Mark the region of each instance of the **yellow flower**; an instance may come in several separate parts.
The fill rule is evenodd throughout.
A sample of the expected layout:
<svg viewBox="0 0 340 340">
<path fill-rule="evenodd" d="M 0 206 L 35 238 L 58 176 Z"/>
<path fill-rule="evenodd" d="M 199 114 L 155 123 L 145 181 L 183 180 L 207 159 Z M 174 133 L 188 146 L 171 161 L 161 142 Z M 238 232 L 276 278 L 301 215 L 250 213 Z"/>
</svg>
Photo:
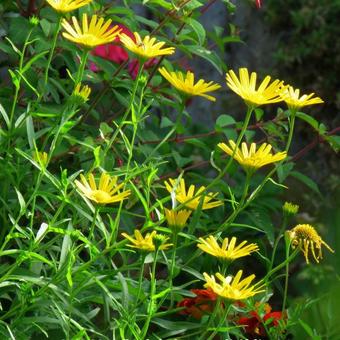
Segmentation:
<svg viewBox="0 0 340 340">
<path fill-rule="evenodd" d="M 121 30 L 116 24 L 113 28 L 109 28 L 112 21 L 111 19 L 107 20 L 105 23 L 103 18 L 98 19 L 96 15 L 93 15 L 89 25 L 87 14 L 83 14 L 82 21 L 82 30 L 77 20 L 74 16 L 72 17 L 73 27 L 64 19 L 63 20 L 62 25 L 67 32 L 63 32 L 63 36 L 67 39 L 71 41 L 79 44 L 89 48 L 92 48 L 96 46 L 106 44 L 113 41 L 117 37 Z"/>
<path fill-rule="evenodd" d="M 239 68 L 239 79 L 236 75 L 232 69 L 226 75 L 226 79 L 228 87 L 242 98 L 248 106 L 255 107 L 266 104 L 274 103 L 282 101 L 280 94 L 284 85 L 283 81 L 276 79 L 270 84 L 271 77 L 267 75 L 258 88 L 259 89 L 255 89 L 256 85 L 257 74 L 254 72 L 252 72 L 249 78 L 248 68 Z"/>
<path fill-rule="evenodd" d="M 136 42 L 132 38 L 125 34 L 120 34 L 120 40 L 125 47 L 132 52 L 146 59 L 154 58 L 155 57 L 165 55 L 172 55 L 175 51 L 175 47 L 169 47 L 163 48 L 166 42 L 160 41 L 156 42 L 156 38 L 152 38 L 148 35 L 142 40 L 140 36 L 137 32 L 134 32 Z"/>
<path fill-rule="evenodd" d="M 300 97 L 300 91 L 299 89 L 295 89 L 291 86 L 287 86 L 289 87 L 287 88 L 282 91 L 280 95 L 283 101 L 285 101 L 289 109 L 294 111 L 298 110 L 302 107 L 310 105 L 319 104 L 324 103 L 324 102 L 321 98 L 317 97 L 311 98 L 315 95 L 312 93 L 307 95 L 305 94 Z"/>
<path fill-rule="evenodd" d="M 229 146 L 224 143 L 219 143 L 218 146 L 220 148 L 226 153 L 234 158 L 240 165 L 244 167 L 245 171 L 251 173 L 259 168 L 271 163 L 274 163 L 286 158 L 287 154 L 285 151 L 274 154 L 271 153 L 272 146 L 269 144 L 263 143 L 257 151 L 255 142 L 251 144 L 249 150 L 246 143 L 242 143 L 241 148 L 235 150 L 236 146 L 235 142 L 229 139 Z"/>
<path fill-rule="evenodd" d="M 75 183 L 78 188 L 82 194 L 91 200 L 101 204 L 107 204 L 121 201 L 127 198 L 130 194 L 130 190 L 126 190 L 121 192 L 119 189 L 123 187 L 124 183 L 117 184 L 118 177 L 116 176 L 112 177 L 106 173 L 102 173 L 99 182 L 98 189 L 96 183 L 96 182 L 92 173 L 91 172 L 88 176 L 89 183 L 83 174 L 80 175 L 81 181 L 76 180 Z"/>
<path fill-rule="evenodd" d="M 219 200 L 212 201 L 217 195 L 217 193 L 208 193 L 204 196 L 205 187 L 201 186 L 195 194 L 195 186 L 191 184 L 187 192 L 186 189 L 183 177 L 179 182 L 174 179 L 169 179 L 169 181 L 165 181 L 166 188 L 170 193 L 175 195 L 177 201 L 183 204 L 187 207 L 193 210 L 197 209 L 200 205 L 200 201 L 203 200 L 202 206 L 202 210 L 209 209 L 222 205 L 223 205 L 223 202 Z"/>
<path fill-rule="evenodd" d="M 243 242 L 236 246 L 236 237 L 231 237 L 230 243 L 228 238 L 226 238 L 222 241 L 222 245 L 220 246 L 214 236 L 210 235 L 207 239 L 199 238 L 200 244 L 197 245 L 200 249 L 207 253 L 211 255 L 228 261 L 232 261 L 238 258 L 250 255 L 253 252 L 259 249 L 257 245 L 253 243 L 246 245 L 247 241 L 243 241 Z"/>
<path fill-rule="evenodd" d="M 334 252 L 334 250 L 329 247 L 322 239 L 317 232 L 311 225 L 307 224 L 299 224 L 292 229 L 286 232 L 291 240 L 292 245 L 294 248 L 297 247 L 302 251 L 305 257 L 307 265 L 309 262 L 309 250 L 310 250 L 316 262 L 319 263 L 319 259 L 322 259 L 322 250 L 321 248 L 323 244 L 329 251 Z"/>
<path fill-rule="evenodd" d="M 186 224 L 187 221 L 191 214 L 191 211 L 187 210 L 181 210 L 177 211 L 173 210 L 165 209 L 165 216 L 168 224 L 170 228 L 178 229 L 182 229 Z"/>
<path fill-rule="evenodd" d="M 47 164 L 48 158 L 48 154 L 45 152 L 35 151 L 35 153 L 33 155 L 33 159 L 37 162 L 43 167 L 45 168 Z"/>
<path fill-rule="evenodd" d="M 74 10 L 84 6 L 88 4 L 94 0 L 47 0 L 47 1 L 51 7 L 52 7 L 58 12 L 62 13 L 66 13 Z"/>
<path fill-rule="evenodd" d="M 178 71 L 176 72 L 169 72 L 164 67 L 159 69 L 159 71 L 165 79 L 169 82 L 178 90 L 190 96 L 201 96 L 211 101 L 216 101 L 216 98 L 205 93 L 218 90 L 221 86 L 212 82 L 205 82 L 202 78 L 195 84 L 194 74 L 190 71 L 187 72 L 186 75 Z"/>
<path fill-rule="evenodd" d="M 74 98 L 78 99 L 83 102 L 85 102 L 87 101 L 89 97 L 91 92 L 91 88 L 89 86 L 85 85 L 82 87 L 81 88 L 81 83 L 78 83 L 75 88 L 72 94 Z"/>
<path fill-rule="evenodd" d="M 296 205 L 290 202 L 285 202 L 282 208 L 283 208 L 283 212 L 288 215 L 296 215 L 299 209 L 299 205 Z"/>
<path fill-rule="evenodd" d="M 155 251 L 154 237 L 159 236 L 156 231 L 152 231 L 151 233 L 152 234 L 148 233 L 143 237 L 140 231 L 136 229 L 134 233 L 135 238 L 132 237 L 125 233 L 122 233 L 122 236 L 129 240 L 132 244 L 127 246 L 134 248 L 138 248 L 142 251 L 147 251 L 151 252 Z M 164 250 L 169 248 L 172 244 L 165 244 L 166 240 L 168 240 L 167 236 L 166 238 L 164 238 L 162 243 L 159 247 L 160 250 Z"/>
<path fill-rule="evenodd" d="M 231 276 L 224 277 L 221 273 L 216 273 L 216 277 L 219 279 L 220 283 L 217 283 L 214 275 L 210 276 L 206 273 L 203 274 L 206 281 L 205 287 L 210 289 L 219 296 L 229 300 L 243 300 L 253 296 L 265 290 L 260 289 L 264 286 L 258 286 L 258 284 L 250 286 L 251 282 L 255 279 L 255 275 L 253 274 L 240 281 L 243 271 L 239 270 L 234 278 Z"/>
</svg>

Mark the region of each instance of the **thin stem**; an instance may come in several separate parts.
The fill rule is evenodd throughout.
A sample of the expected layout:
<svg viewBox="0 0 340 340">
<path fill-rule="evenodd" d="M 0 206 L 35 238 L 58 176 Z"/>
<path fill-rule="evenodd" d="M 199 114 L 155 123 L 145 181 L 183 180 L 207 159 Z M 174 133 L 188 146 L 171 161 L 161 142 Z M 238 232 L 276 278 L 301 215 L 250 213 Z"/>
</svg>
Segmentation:
<svg viewBox="0 0 340 340">
<path fill-rule="evenodd" d="M 282 225 L 279 232 L 277 237 L 274 243 L 273 249 L 269 271 L 272 270 L 274 264 L 276 252 L 277 250 L 278 244 L 281 238 L 283 233 L 287 226 L 288 220 L 286 215 L 284 215 L 284 219 L 283 220 Z"/>
<path fill-rule="evenodd" d="M 44 74 L 44 78 L 43 87 L 41 91 L 41 93 L 38 99 L 38 102 L 42 99 L 45 93 L 46 87 L 48 80 L 48 74 L 51 63 L 54 53 L 56 46 L 57 40 L 61 25 L 62 17 L 61 15 L 58 15 L 58 19 L 56 29 L 54 33 L 54 34 L 50 51 L 47 62 L 46 67 Z"/>
<path fill-rule="evenodd" d="M 207 340 L 211 340 L 214 339 L 215 336 L 218 332 L 218 330 L 225 322 L 227 327 L 228 327 L 228 321 L 227 316 L 229 312 L 230 306 L 231 306 L 230 303 L 228 307 L 225 307 L 225 312 L 223 313 L 217 326 L 213 332 L 209 337 Z M 224 337 L 224 339 L 229 340 L 230 339 L 228 329 L 226 332 L 226 336 L 228 337 Z M 208 327 L 207 328 L 208 330 Z"/>
<path fill-rule="evenodd" d="M 100 207 L 99 205 L 96 205 L 94 215 L 90 228 L 89 236 L 89 240 L 91 240 L 92 239 L 94 234 L 94 230 L 96 223 L 97 217 L 99 213 Z"/>
<path fill-rule="evenodd" d="M 158 247 L 155 252 L 153 265 L 152 268 L 151 279 L 150 298 L 147 309 L 147 317 L 145 323 L 143 327 L 142 332 L 140 339 L 142 340 L 146 337 L 152 317 L 154 313 L 154 307 L 155 305 L 154 300 L 154 296 L 156 289 L 156 279 L 155 277 L 157 260 L 159 249 Z"/>
<path fill-rule="evenodd" d="M 288 153 L 289 150 L 291 145 L 294 129 L 296 113 L 296 110 L 290 110 L 289 130 L 289 133 L 287 142 L 285 150 Z"/>
<path fill-rule="evenodd" d="M 212 314 L 210 315 L 208 323 L 205 327 L 205 331 L 201 335 L 198 340 L 206 340 L 206 335 L 209 331 L 209 328 L 212 326 L 218 312 L 222 304 L 221 298 L 219 296 L 216 302 L 215 307 Z"/>
<path fill-rule="evenodd" d="M 88 57 L 90 51 L 89 49 L 85 49 L 82 54 L 80 66 L 77 73 L 75 84 L 75 86 L 79 84 L 82 80 L 84 71 Z"/>
<path fill-rule="evenodd" d="M 174 231 L 173 236 L 173 250 L 172 254 L 170 271 L 169 280 L 170 298 L 170 310 L 173 306 L 174 300 L 174 296 L 172 288 L 173 288 L 173 278 L 176 260 L 176 253 L 178 238 L 178 232 L 176 231 Z"/>
<path fill-rule="evenodd" d="M 289 271 L 289 261 L 288 261 L 290 250 L 291 241 L 290 240 L 286 240 L 286 252 L 285 277 L 284 293 L 283 300 L 282 309 L 282 313 L 284 313 L 286 305 L 287 298 L 288 292 Z"/>
</svg>

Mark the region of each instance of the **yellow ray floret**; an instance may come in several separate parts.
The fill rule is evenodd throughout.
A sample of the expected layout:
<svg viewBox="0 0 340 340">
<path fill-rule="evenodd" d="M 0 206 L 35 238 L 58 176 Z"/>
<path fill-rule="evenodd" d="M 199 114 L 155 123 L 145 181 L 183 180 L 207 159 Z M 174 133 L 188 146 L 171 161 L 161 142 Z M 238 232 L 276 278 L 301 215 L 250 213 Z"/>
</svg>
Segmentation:
<svg viewBox="0 0 340 340">
<path fill-rule="evenodd" d="M 72 94 L 75 98 L 79 98 L 81 101 L 86 102 L 88 99 L 91 93 L 91 88 L 85 84 L 83 87 L 81 83 L 78 83 L 75 88 Z"/>
<path fill-rule="evenodd" d="M 297 247 L 302 251 L 305 257 L 307 265 L 309 262 L 309 251 L 311 252 L 313 257 L 318 264 L 320 259 L 322 259 L 322 245 L 324 245 L 329 251 L 334 252 L 334 250 L 328 246 L 328 244 L 322 240 L 322 239 L 315 229 L 311 225 L 307 224 L 299 224 L 292 229 L 287 232 L 291 240 L 292 246 Z"/>
<path fill-rule="evenodd" d="M 94 0 L 46 0 L 49 4 L 52 7 L 58 12 L 62 13 L 66 13 L 74 10 L 84 6 L 92 2 Z"/>
<path fill-rule="evenodd" d="M 255 279 L 255 275 L 253 274 L 240 281 L 243 271 L 239 270 L 234 278 L 231 276 L 224 277 L 221 273 L 216 273 L 216 276 L 221 283 L 216 282 L 215 276 L 210 276 L 206 273 L 203 274 L 206 281 L 205 287 L 211 289 L 215 293 L 221 297 L 232 301 L 237 300 L 243 300 L 253 296 L 259 293 L 264 291 L 262 286 L 257 285 L 250 286 L 251 282 Z"/>
<path fill-rule="evenodd" d="M 130 194 L 130 190 L 120 191 L 120 190 L 124 185 L 124 183 L 118 184 L 118 177 L 116 176 L 111 177 L 108 173 L 102 173 L 100 178 L 98 188 L 95 180 L 94 176 L 91 172 L 88 176 L 88 181 L 82 173 L 80 176 L 81 182 L 76 179 L 75 183 L 79 190 L 81 194 L 91 200 L 101 204 L 107 204 L 112 203 L 119 202 L 127 198 Z"/>
<path fill-rule="evenodd" d="M 226 153 L 231 156 L 248 172 L 252 172 L 268 164 L 277 162 L 283 160 L 287 155 L 286 151 L 273 154 L 271 152 L 272 146 L 269 144 L 263 143 L 257 151 L 255 142 L 251 144 L 249 150 L 246 143 L 242 143 L 241 148 L 236 148 L 236 144 L 233 140 L 229 140 L 229 145 L 223 143 L 219 143 L 218 146 L 220 148 Z"/>
<path fill-rule="evenodd" d="M 186 225 L 187 221 L 190 216 L 192 211 L 188 210 L 181 210 L 177 211 L 173 210 L 165 209 L 165 215 L 168 225 L 170 228 L 181 229 Z"/>
<path fill-rule="evenodd" d="M 121 234 L 133 244 L 131 244 L 127 245 L 130 247 L 139 249 L 142 251 L 146 251 L 150 252 L 155 251 L 155 249 L 154 238 L 158 236 L 156 231 L 152 231 L 151 233 L 147 233 L 144 238 L 140 231 L 136 229 L 134 233 L 135 238 L 125 233 Z M 172 244 L 162 244 L 159 248 L 160 250 L 164 250 L 169 248 Z M 164 240 L 165 243 L 168 239 L 166 236 Z"/>
<path fill-rule="evenodd" d="M 237 241 L 236 237 L 232 237 L 230 241 L 226 237 L 222 242 L 221 247 L 214 236 L 210 235 L 207 239 L 199 238 L 199 242 L 200 242 L 197 246 L 202 250 L 207 253 L 211 255 L 228 261 L 232 261 L 238 258 L 250 255 L 253 252 L 259 249 L 257 245 L 253 243 L 246 245 L 247 241 L 242 242 L 236 246 L 236 241 Z"/>
<path fill-rule="evenodd" d="M 142 57 L 143 58 L 148 59 L 164 55 L 172 55 L 175 51 L 175 47 L 164 47 L 165 42 L 161 41 L 157 41 L 153 36 L 152 38 L 148 35 L 142 40 L 140 36 L 137 32 L 134 32 L 135 42 L 132 38 L 125 34 L 120 34 L 120 40 L 125 47 L 130 51 Z"/>
<path fill-rule="evenodd" d="M 239 79 L 233 70 L 230 70 L 226 75 L 226 79 L 228 87 L 237 94 L 245 101 L 248 106 L 255 107 L 266 104 L 274 103 L 282 101 L 280 94 L 284 85 L 283 81 L 277 79 L 270 83 L 272 77 L 266 76 L 265 78 L 257 89 L 256 88 L 257 73 L 252 72 L 249 78 L 248 68 L 239 68 Z"/>
<path fill-rule="evenodd" d="M 324 102 L 321 98 L 317 97 L 313 98 L 314 94 L 315 93 L 312 93 L 307 95 L 305 94 L 300 96 L 300 91 L 299 89 L 295 89 L 291 86 L 287 86 L 289 87 L 285 89 L 281 92 L 281 97 L 283 101 L 285 101 L 289 109 L 295 111 L 305 106 L 319 104 L 324 103 Z"/>
<path fill-rule="evenodd" d="M 202 205 L 202 210 L 209 209 L 222 205 L 223 205 L 223 202 L 219 200 L 214 200 L 218 193 L 208 193 L 204 196 L 205 187 L 203 186 L 199 187 L 195 194 L 195 186 L 191 184 L 188 190 L 186 190 L 185 183 L 183 178 L 179 180 L 174 179 L 170 179 L 165 182 L 166 189 L 172 194 L 174 194 L 177 201 L 183 204 L 188 208 L 194 210 L 198 208 L 201 200 L 203 200 Z"/>
<path fill-rule="evenodd" d="M 77 20 L 74 16 L 72 18 L 73 28 L 70 23 L 64 19 L 63 20 L 62 25 L 66 32 L 63 32 L 63 36 L 67 39 L 88 48 L 91 48 L 111 42 L 118 36 L 121 30 L 117 25 L 110 27 L 112 20 L 110 19 L 105 22 L 103 18 L 99 18 L 95 15 L 92 16 L 89 24 L 87 14 L 83 14 L 82 21 L 82 26 L 81 28 Z"/>
<path fill-rule="evenodd" d="M 190 96 L 201 96 L 211 101 L 216 101 L 216 98 L 207 94 L 207 92 L 211 92 L 217 90 L 221 87 L 220 85 L 212 82 L 206 82 L 201 78 L 195 85 L 195 75 L 190 71 L 188 71 L 185 76 L 182 72 L 176 71 L 178 72 L 169 72 L 163 67 L 158 70 L 166 80 L 170 83 L 178 90 Z"/>
</svg>

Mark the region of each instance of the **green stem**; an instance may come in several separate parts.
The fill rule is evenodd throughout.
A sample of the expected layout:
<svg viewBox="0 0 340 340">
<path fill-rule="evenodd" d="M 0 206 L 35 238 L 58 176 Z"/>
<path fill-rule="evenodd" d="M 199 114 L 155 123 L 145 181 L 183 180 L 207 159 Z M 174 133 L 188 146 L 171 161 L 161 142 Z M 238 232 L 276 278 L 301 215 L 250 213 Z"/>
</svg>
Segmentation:
<svg viewBox="0 0 340 340">
<path fill-rule="evenodd" d="M 282 235 L 287 226 L 288 220 L 286 215 L 284 215 L 284 217 L 281 228 L 280 229 L 279 233 L 274 243 L 273 249 L 269 271 L 271 271 L 273 267 L 275 259 L 276 252 L 277 250 L 278 244 L 280 240 L 283 235 Z"/>
<path fill-rule="evenodd" d="M 172 254 L 170 272 L 169 279 L 170 297 L 170 310 L 173 306 L 174 301 L 173 286 L 173 278 L 176 260 L 176 254 L 178 238 L 178 232 L 176 231 L 174 231 L 173 238 L 173 250 Z"/>
<path fill-rule="evenodd" d="M 9 142 L 8 146 L 10 146 L 10 138 L 13 131 L 13 123 L 15 111 L 18 99 L 18 97 L 21 85 L 21 77 L 20 75 L 22 71 L 24 60 L 26 49 L 28 45 L 28 42 L 32 33 L 33 29 L 31 29 L 28 34 L 25 40 L 22 52 L 21 51 L 19 62 L 19 70 L 18 83 L 15 87 L 15 95 L 14 93 L 13 101 L 10 113 L 9 128 Z"/>
<path fill-rule="evenodd" d="M 296 110 L 290 110 L 289 130 L 289 133 L 287 142 L 285 150 L 288 153 L 289 150 L 291 145 L 294 129 L 296 114 Z"/>
<path fill-rule="evenodd" d="M 185 108 L 183 101 L 176 119 L 175 123 L 171 129 L 167 134 L 153 149 L 145 161 L 145 163 L 147 163 L 160 147 L 171 137 L 173 133 L 175 133 L 182 119 Z"/>
<path fill-rule="evenodd" d="M 75 86 L 82 82 L 83 75 L 87 61 L 90 51 L 89 49 L 85 49 L 83 52 L 81 59 L 81 61 L 77 74 L 75 82 Z"/>
<path fill-rule="evenodd" d="M 150 297 L 147 309 L 147 317 L 145 323 L 143 327 L 142 332 L 140 339 L 142 340 L 146 337 L 152 317 L 155 311 L 154 310 L 155 303 L 154 299 L 154 295 L 156 290 L 156 279 L 155 277 L 157 260 L 159 249 L 158 247 L 155 252 L 153 266 L 152 265 L 151 282 Z"/>
<path fill-rule="evenodd" d="M 96 223 L 97 217 L 99 213 L 100 207 L 99 205 L 96 205 L 93 219 L 90 227 L 89 238 L 90 242 L 93 238 L 94 232 L 94 230 Z"/>
<path fill-rule="evenodd" d="M 207 340 L 211 340 L 214 339 L 214 338 L 218 332 L 219 328 L 225 323 L 228 328 L 228 320 L 227 318 L 231 304 L 230 306 L 230 303 L 228 307 L 225 307 L 225 312 L 223 313 L 217 326 L 213 332 L 209 337 Z M 226 334 L 223 335 L 224 337 L 222 338 L 228 340 L 230 339 L 228 330 L 227 329 Z M 224 336 L 226 335 L 226 337 Z M 208 330 L 208 327 L 207 328 Z"/>
<path fill-rule="evenodd" d="M 51 64 L 54 53 L 56 46 L 58 36 L 61 26 L 62 16 L 59 15 L 55 32 L 53 37 L 52 44 L 49 55 L 45 71 L 44 76 L 43 89 L 42 87 L 41 93 L 38 99 L 38 103 L 42 99 L 45 93 L 46 87 L 47 89 L 48 75 L 49 69 Z"/>
<path fill-rule="evenodd" d="M 286 305 L 287 298 L 288 292 L 289 271 L 289 260 L 288 262 L 289 257 L 291 242 L 291 241 L 286 239 L 286 252 L 285 277 L 284 293 L 283 300 L 282 309 L 282 313 L 284 313 Z"/>
<path fill-rule="evenodd" d="M 210 315 L 208 323 L 205 327 L 205 331 L 201 335 L 198 340 L 206 340 L 206 336 L 209 331 L 209 329 L 213 324 L 217 314 L 222 304 L 221 298 L 219 296 L 216 302 L 215 307 L 212 314 Z"/>
</svg>

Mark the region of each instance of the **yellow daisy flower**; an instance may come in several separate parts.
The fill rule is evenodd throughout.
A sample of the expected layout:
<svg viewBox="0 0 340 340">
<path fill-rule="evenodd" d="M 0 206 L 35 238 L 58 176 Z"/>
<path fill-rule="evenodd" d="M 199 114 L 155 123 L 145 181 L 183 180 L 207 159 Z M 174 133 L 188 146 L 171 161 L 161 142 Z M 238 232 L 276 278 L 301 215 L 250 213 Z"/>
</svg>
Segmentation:
<svg viewBox="0 0 340 340">
<path fill-rule="evenodd" d="M 219 143 L 218 146 L 220 148 L 226 153 L 234 158 L 240 165 L 244 167 L 245 171 L 251 173 L 255 171 L 259 168 L 271 163 L 274 163 L 283 160 L 287 155 L 286 151 L 273 154 L 271 153 L 272 145 L 264 143 L 256 151 L 256 144 L 252 142 L 248 151 L 247 143 L 242 143 L 241 147 L 234 151 L 236 147 L 236 143 L 229 139 L 229 146 L 224 143 Z"/>
<path fill-rule="evenodd" d="M 62 13 L 66 13 L 74 10 L 84 6 L 92 2 L 94 0 L 46 0 L 49 4 L 52 7 L 58 12 Z"/>
<path fill-rule="evenodd" d="M 133 244 L 131 244 L 127 245 L 130 247 L 139 249 L 142 251 L 146 251 L 151 252 L 155 251 L 156 248 L 154 242 L 154 238 L 158 236 L 156 231 L 152 231 L 151 233 L 147 233 L 144 238 L 140 231 L 136 229 L 134 233 L 135 238 L 125 233 L 120 234 L 127 239 Z M 160 251 L 161 250 L 165 250 L 169 248 L 172 244 L 164 244 L 169 238 L 165 237 L 162 242 L 163 244 L 159 246 Z"/>
<path fill-rule="evenodd" d="M 236 241 L 237 241 L 236 237 L 232 237 L 230 241 L 226 237 L 222 242 L 221 247 L 214 236 L 210 235 L 207 239 L 199 238 L 200 244 L 197 245 L 200 249 L 207 253 L 211 255 L 227 261 L 232 261 L 238 258 L 250 255 L 253 251 L 258 251 L 259 249 L 257 245 L 253 243 L 246 245 L 248 241 L 244 241 L 236 246 Z"/>
<path fill-rule="evenodd" d="M 130 51 L 142 57 L 143 58 L 148 59 L 164 55 L 172 55 L 175 51 L 175 47 L 169 47 L 163 48 L 166 42 L 160 41 L 157 42 L 156 38 L 152 37 L 152 38 L 148 35 L 142 40 L 140 36 L 137 32 L 134 32 L 136 42 L 132 38 L 125 34 L 120 34 L 120 40 L 123 45 Z"/>
<path fill-rule="evenodd" d="M 74 16 L 72 17 L 73 27 L 64 18 L 62 24 L 62 25 L 67 32 L 63 32 L 63 36 L 67 39 L 88 48 L 91 48 L 111 42 L 118 36 L 121 30 L 117 25 L 111 28 L 110 27 L 112 20 L 110 19 L 105 22 L 103 18 L 98 19 L 96 15 L 93 15 L 91 18 L 90 24 L 88 24 L 88 18 L 87 14 L 83 14 L 82 21 L 82 29 L 77 20 Z"/>
<path fill-rule="evenodd" d="M 108 173 L 102 173 L 100 178 L 98 187 L 97 187 L 95 179 L 91 172 L 88 176 L 89 183 L 83 174 L 80 175 L 81 182 L 76 179 L 75 183 L 81 193 L 89 199 L 98 203 L 103 204 L 107 204 L 121 201 L 127 198 L 131 194 L 130 190 L 120 191 L 124 184 L 125 183 L 117 184 L 118 176 L 111 177 Z"/>
<path fill-rule="evenodd" d="M 188 210 L 181 210 L 177 211 L 173 210 L 165 209 L 165 216 L 169 227 L 172 228 L 177 229 L 181 229 L 185 226 L 187 221 L 190 216 L 192 211 Z"/>
<path fill-rule="evenodd" d="M 264 286 L 258 286 L 258 284 L 250 286 L 251 282 L 255 279 L 255 275 L 253 274 L 240 281 L 243 271 L 239 270 L 234 278 L 231 276 L 224 277 L 221 273 L 216 273 L 216 277 L 219 279 L 220 283 L 217 283 L 214 275 L 210 276 L 206 273 L 203 273 L 204 277 L 206 281 L 205 287 L 210 289 L 219 296 L 232 301 L 237 300 L 243 300 L 253 296 L 265 290 L 261 289 Z"/>
<path fill-rule="evenodd" d="M 212 82 L 205 82 L 202 78 L 195 84 L 194 74 L 190 71 L 188 71 L 185 76 L 182 72 L 176 71 L 178 72 L 169 72 L 163 67 L 158 69 L 158 70 L 166 80 L 178 90 L 189 96 L 201 96 L 211 101 L 216 101 L 216 98 L 205 93 L 210 92 L 217 90 L 221 87 L 220 85 Z"/>
<path fill-rule="evenodd" d="M 48 154 L 46 152 L 42 151 L 35 151 L 33 155 L 33 159 L 43 167 L 45 168 L 47 164 L 48 158 Z"/>
<path fill-rule="evenodd" d="M 286 232 L 291 240 L 291 243 L 294 248 L 297 247 L 302 251 L 305 257 L 307 265 L 309 262 L 309 250 L 312 253 L 313 257 L 318 264 L 320 259 L 322 259 L 322 245 L 324 245 L 329 251 L 334 252 L 334 250 L 328 246 L 326 242 L 325 243 L 317 232 L 311 225 L 307 224 L 299 224 L 292 229 Z"/>
<path fill-rule="evenodd" d="M 289 87 L 282 91 L 280 95 L 283 101 L 285 101 L 289 109 L 293 111 L 296 111 L 305 106 L 324 103 L 324 102 L 321 98 L 317 97 L 311 98 L 315 95 L 312 93 L 307 95 L 305 94 L 300 97 L 300 91 L 299 89 L 295 89 L 291 86 L 287 86 Z"/>
<path fill-rule="evenodd" d="M 201 199 L 203 199 L 202 210 L 209 209 L 222 205 L 223 205 L 223 202 L 219 200 L 213 200 L 217 195 L 219 193 L 208 193 L 204 196 L 203 194 L 205 190 L 204 186 L 199 187 L 195 194 L 195 186 L 191 184 L 187 192 L 186 189 L 183 177 L 179 182 L 175 179 L 170 179 L 164 182 L 165 186 L 169 193 L 174 194 L 177 201 L 183 204 L 188 208 L 193 210 L 197 209 L 200 204 Z"/>
<path fill-rule="evenodd" d="M 78 83 L 75 88 L 72 94 L 74 98 L 81 100 L 79 101 L 85 102 L 87 101 L 89 97 L 91 92 L 91 88 L 88 86 L 87 85 L 81 86 L 81 83 Z"/>
<path fill-rule="evenodd" d="M 271 76 L 266 76 L 265 78 L 257 89 L 256 88 L 257 73 L 252 72 L 249 78 L 248 68 L 239 68 L 239 79 L 236 75 L 233 70 L 228 71 L 226 75 L 227 86 L 242 98 L 248 106 L 255 107 L 266 104 L 274 103 L 282 101 L 280 94 L 284 85 L 284 82 L 277 79 L 270 84 Z"/>
</svg>

